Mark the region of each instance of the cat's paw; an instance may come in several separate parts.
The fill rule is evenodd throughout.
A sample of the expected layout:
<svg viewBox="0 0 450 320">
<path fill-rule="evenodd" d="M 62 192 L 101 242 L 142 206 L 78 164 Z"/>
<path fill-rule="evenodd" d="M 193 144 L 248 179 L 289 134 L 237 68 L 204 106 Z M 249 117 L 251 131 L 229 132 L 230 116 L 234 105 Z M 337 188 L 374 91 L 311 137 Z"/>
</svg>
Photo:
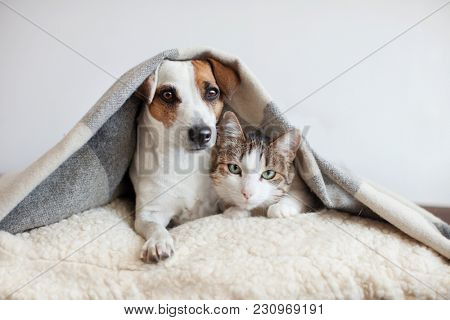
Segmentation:
<svg viewBox="0 0 450 320">
<path fill-rule="evenodd" d="M 272 218 L 284 218 L 293 216 L 300 213 L 299 212 L 298 207 L 283 203 L 276 203 L 268 207 L 267 213 L 267 217 Z"/>
<path fill-rule="evenodd" d="M 147 263 L 152 262 L 158 262 L 166 259 L 170 257 L 174 254 L 174 243 L 172 237 L 168 231 L 164 230 L 166 232 L 155 232 L 144 244 L 141 250 L 140 256 L 143 261 Z"/>
<path fill-rule="evenodd" d="M 231 207 L 227 209 L 223 212 L 224 217 L 231 219 L 238 219 L 245 218 L 250 216 L 250 212 L 247 210 L 236 207 Z"/>
</svg>

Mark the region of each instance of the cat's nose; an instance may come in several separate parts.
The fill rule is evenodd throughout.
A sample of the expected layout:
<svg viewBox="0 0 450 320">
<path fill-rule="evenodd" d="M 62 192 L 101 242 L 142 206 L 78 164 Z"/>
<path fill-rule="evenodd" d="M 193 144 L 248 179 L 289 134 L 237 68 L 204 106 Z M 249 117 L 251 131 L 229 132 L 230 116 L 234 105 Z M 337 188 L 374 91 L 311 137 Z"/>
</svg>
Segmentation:
<svg viewBox="0 0 450 320">
<path fill-rule="evenodd" d="M 251 197 L 251 193 L 247 191 L 243 190 L 241 191 L 243 192 L 241 192 L 244 198 L 247 200 Z"/>
</svg>

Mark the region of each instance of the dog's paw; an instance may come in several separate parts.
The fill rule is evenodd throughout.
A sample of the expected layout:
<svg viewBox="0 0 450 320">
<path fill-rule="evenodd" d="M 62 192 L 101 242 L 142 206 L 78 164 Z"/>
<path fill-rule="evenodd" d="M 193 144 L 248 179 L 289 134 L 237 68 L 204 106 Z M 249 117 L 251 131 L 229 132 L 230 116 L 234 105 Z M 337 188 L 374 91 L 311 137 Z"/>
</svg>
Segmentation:
<svg viewBox="0 0 450 320">
<path fill-rule="evenodd" d="M 152 262 L 158 262 L 166 259 L 170 257 L 174 254 L 174 245 L 173 238 L 167 230 L 163 230 L 166 232 L 158 232 L 156 233 L 144 243 L 143 247 L 142 247 L 140 256 L 143 261 L 147 263 Z"/>
<path fill-rule="evenodd" d="M 224 216 L 225 217 L 231 219 L 238 219 L 245 218 L 250 216 L 250 212 L 247 210 L 236 207 L 229 207 L 229 208 L 225 210 L 223 214 Z"/>
<path fill-rule="evenodd" d="M 299 213 L 298 207 L 282 203 L 277 203 L 270 206 L 269 207 L 267 213 L 267 217 L 272 218 L 284 218 L 293 216 Z"/>
</svg>

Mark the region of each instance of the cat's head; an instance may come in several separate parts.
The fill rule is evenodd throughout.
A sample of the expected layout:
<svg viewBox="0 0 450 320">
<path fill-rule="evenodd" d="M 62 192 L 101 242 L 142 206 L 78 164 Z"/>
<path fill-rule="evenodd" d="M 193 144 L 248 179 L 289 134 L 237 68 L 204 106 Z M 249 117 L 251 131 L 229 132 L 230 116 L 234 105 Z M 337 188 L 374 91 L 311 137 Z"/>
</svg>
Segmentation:
<svg viewBox="0 0 450 320">
<path fill-rule="evenodd" d="M 211 178 L 218 194 L 227 204 L 241 207 L 249 210 L 260 207 L 264 207 L 274 203 L 287 192 L 294 176 L 293 160 L 300 144 L 300 134 L 298 130 L 294 129 L 288 131 L 272 141 L 263 136 L 254 133 L 250 134 L 245 134 L 235 114 L 227 111 L 223 116 L 218 128 L 218 136 L 212 168 Z"/>
</svg>

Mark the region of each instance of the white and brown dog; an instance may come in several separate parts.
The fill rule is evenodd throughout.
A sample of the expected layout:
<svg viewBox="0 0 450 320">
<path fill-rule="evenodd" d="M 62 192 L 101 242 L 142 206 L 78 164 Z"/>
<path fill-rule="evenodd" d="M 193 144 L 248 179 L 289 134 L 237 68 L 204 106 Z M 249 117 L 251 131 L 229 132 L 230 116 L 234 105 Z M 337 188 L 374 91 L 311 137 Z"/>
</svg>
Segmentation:
<svg viewBox="0 0 450 320">
<path fill-rule="evenodd" d="M 146 79 L 137 92 L 137 95 L 145 98 L 145 105 L 139 117 L 138 144 L 130 170 L 130 175 L 136 194 L 136 209 L 135 230 L 147 240 L 141 251 L 141 257 L 145 262 L 162 260 L 171 256 L 174 251 L 173 239 L 166 228 L 171 220 L 178 224 L 190 220 L 217 213 L 217 197 L 214 193 L 209 176 L 211 149 L 216 139 L 216 125 L 224 105 L 224 99 L 230 98 L 240 82 L 236 71 L 213 59 L 205 60 L 175 61 L 164 60 L 155 74 Z"/>
</svg>

